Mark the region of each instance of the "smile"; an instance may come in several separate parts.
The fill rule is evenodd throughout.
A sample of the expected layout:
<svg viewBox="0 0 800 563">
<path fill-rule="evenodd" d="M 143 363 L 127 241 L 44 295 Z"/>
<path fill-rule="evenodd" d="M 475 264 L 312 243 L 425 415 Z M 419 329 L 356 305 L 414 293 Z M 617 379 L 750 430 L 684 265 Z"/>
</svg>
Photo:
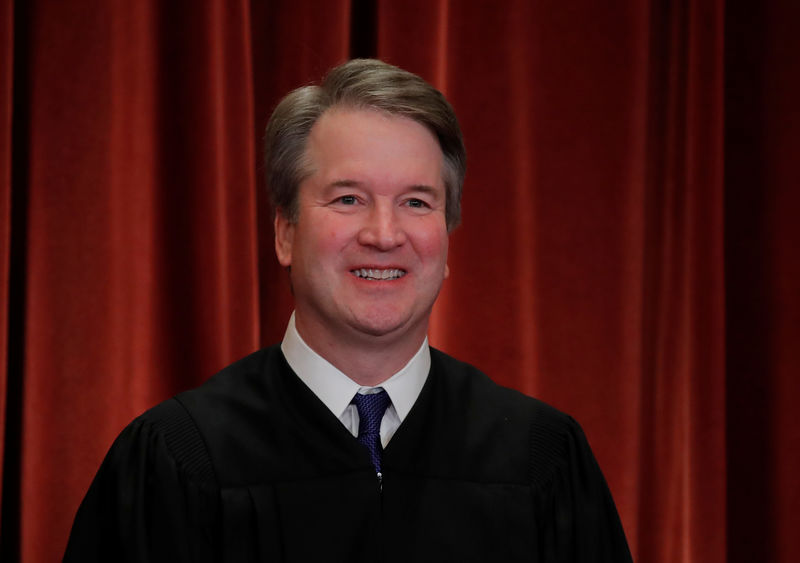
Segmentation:
<svg viewBox="0 0 800 563">
<path fill-rule="evenodd" d="M 365 280 L 378 281 L 382 281 L 398 279 L 406 275 L 406 271 L 399 269 L 372 269 L 363 268 L 350 271 L 357 277 Z"/>
</svg>

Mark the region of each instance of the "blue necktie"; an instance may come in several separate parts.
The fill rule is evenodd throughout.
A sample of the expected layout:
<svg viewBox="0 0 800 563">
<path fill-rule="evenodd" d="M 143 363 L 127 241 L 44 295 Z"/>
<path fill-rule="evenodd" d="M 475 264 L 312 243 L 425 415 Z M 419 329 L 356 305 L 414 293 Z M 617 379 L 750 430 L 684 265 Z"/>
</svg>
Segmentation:
<svg viewBox="0 0 800 563">
<path fill-rule="evenodd" d="M 385 412 L 391 401 L 390 396 L 383 390 L 372 394 L 356 394 L 351 402 L 356 405 L 359 415 L 359 427 L 357 440 L 368 449 L 371 460 L 377 472 L 381 473 L 381 455 L 382 449 L 380 437 L 381 422 Z"/>
</svg>

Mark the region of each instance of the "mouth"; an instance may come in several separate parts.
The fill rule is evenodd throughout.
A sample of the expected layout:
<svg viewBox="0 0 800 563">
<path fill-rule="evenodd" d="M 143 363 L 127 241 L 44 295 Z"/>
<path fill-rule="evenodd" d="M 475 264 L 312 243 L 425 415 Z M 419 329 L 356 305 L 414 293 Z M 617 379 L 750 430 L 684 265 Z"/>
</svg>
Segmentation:
<svg viewBox="0 0 800 563">
<path fill-rule="evenodd" d="M 394 268 L 385 269 L 367 268 L 360 268 L 351 271 L 352 274 L 361 279 L 372 281 L 390 281 L 402 278 L 407 273 L 405 270 Z"/>
</svg>

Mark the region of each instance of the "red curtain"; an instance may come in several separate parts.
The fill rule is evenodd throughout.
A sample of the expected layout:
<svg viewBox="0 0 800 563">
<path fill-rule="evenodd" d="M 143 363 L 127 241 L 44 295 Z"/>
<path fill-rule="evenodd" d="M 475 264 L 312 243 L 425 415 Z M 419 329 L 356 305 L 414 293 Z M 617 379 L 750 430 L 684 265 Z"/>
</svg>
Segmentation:
<svg viewBox="0 0 800 563">
<path fill-rule="evenodd" d="M 75 510 L 112 439 L 136 414 L 180 390 L 199 384 L 225 364 L 281 337 L 292 304 L 285 276 L 274 259 L 269 211 L 263 194 L 260 138 L 272 107 L 291 88 L 319 79 L 327 68 L 352 56 L 378 56 L 422 75 L 448 94 L 462 122 L 469 156 L 462 225 L 451 238 L 450 273 L 433 316 L 432 344 L 481 368 L 497 381 L 541 398 L 574 415 L 582 424 L 609 481 L 636 561 L 708 563 L 799 560 L 800 432 L 792 407 L 800 397 L 800 225 L 800 173 L 795 162 L 800 151 L 800 37 L 792 27 L 800 18 L 798 4 L 770 2 L 744 7 L 722 1 L 619 0 L 615 2 L 391 0 L 197 0 L 190 2 L 5 0 L 0 11 L 0 459 L 2 463 L 1 560 L 33 562 L 59 560 Z"/>
</svg>

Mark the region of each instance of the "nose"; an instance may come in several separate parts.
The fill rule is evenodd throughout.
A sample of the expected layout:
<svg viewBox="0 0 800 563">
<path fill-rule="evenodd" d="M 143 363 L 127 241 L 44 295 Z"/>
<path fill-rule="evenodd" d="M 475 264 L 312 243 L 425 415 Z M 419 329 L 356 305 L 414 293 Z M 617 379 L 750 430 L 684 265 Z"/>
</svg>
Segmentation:
<svg viewBox="0 0 800 563">
<path fill-rule="evenodd" d="M 407 239 L 405 231 L 397 214 L 397 210 L 388 202 L 384 204 L 375 204 L 366 215 L 364 223 L 359 232 L 358 240 L 360 244 L 373 247 L 382 251 L 388 251 L 405 243 Z"/>
</svg>

